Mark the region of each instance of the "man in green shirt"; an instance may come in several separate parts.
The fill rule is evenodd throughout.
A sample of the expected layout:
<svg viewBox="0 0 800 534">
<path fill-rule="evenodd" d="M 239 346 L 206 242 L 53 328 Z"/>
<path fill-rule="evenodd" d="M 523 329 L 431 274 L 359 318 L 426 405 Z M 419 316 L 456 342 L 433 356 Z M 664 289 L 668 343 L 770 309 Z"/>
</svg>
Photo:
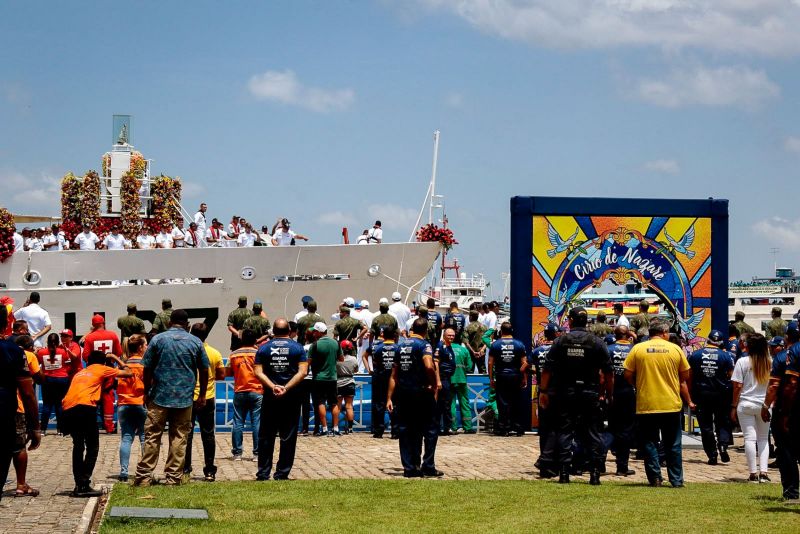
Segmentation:
<svg viewBox="0 0 800 534">
<path fill-rule="evenodd" d="M 608 334 L 614 333 L 610 326 L 606 322 L 606 317 L 605 313 L 601 311 L 597 314 L 595 323 L 590 326 L 588 331 L 600 339 L 604 339 Z M 631 319 L 631 324 L 633 321 Z"/>
<path fill-rule="evenodd" d="M 335 340 L 327 336 L 327 327 L 322 321 L 313 325 L 311 330 L 306 332 L 306 338 L 313 342 L 308 350 L 308 357 L 309 367 L 312 372 L 312 397 L 313 403 L 316 408 L 316 416 L 322 427 L 321 435 L 336 436 L 341 435 L 338 428 L 339 410 L 337 395 L 337 375 L 336 364 L 338 357 L 342 352 L 339 343 Z M 328 431 L 326 403 L 332 414 L 332 428 Z M 315 435 L 319 435 L 315 430 Z"/>
<path fill-rule="evenodd" d="M 171 299 L 167 298 L 162 300 L 162 311 L 157 314 L 152 327 L 151 333 L 156 334 L 167 331 L 169 328 L 170 320 L 172 312 L 172 306 Z"/>
<path fill-rule="evenodd" d="M 242 346 L 241 337 L 241 333 L 244 328 L 244 323 L 248 318 L 252 316 L 252 312 L 247 307 L 247 303 L 248 301 L 246 296 L 240 296 L 238 300 L 238 307 L 228 314 L 227 327 L 231 335 L 230 351 L 236 350 Z"/>
<path fill-rule="evenodd" d="M 455 357 L 455 371 L 450 379 L 452 399 L 451 407 L 452 419 L 451 431 L 455 433 L 458 429 L 457 416 L 457 403 L 460 409 L 464 433 L 469 434 L 475 433 L 472 424 L 472 420 L 473 414 L 469 399 L 469 392 L 467 384 L 467 375 L 472 369 L 473 365 L 473 361 L 470 353 L 464 345 L 452 343 L 452 347 Z M 452 332 L 452 336 L 455 337 L 455 333 L 451 328 L 445 331 L 444 335 L 448 335 L 448 330 Z"/>
<path fill-rule="evenodd" d="M 310 337 L 306 335 L 311 333 L 310 331 L 317 322 L 325 323 L 324 319 L 317 313 L 317 304 L 315 300 L 311 300 L 306 303 L 307 314 L 303 315 L 297 322 L 298 328 L 298 336 L 297 340 L 299 343 L 304 345 Z"/>
<path fill-rule="evenodd" d="M 379 302 L 379 309 L 380 313 L 373 319 L 370 331 L 370 342 L 375 343 L 382 335 L 384 328 L 391 325 L 398 333 L 400 330 L 398 323 L 395 317 L 389 313 L 389 303 L 387 298 L 381 298 Z"/>
<path fill-rule="evenodd" d="M 748 324 L 744 321 L 745 317 L 745 313 L 741 311 L 737 311 L 735 314 L 735 321 L 733 325 L 737 330 L 740 336 L 743 334 L 754 334 L 755 330 Z"/>
<path fill-rule="evenodd" d="M 771 312 L 772 320 L 767 323 L 765 327 L 765 333 L 767 338 L 773 338 L 777 336 L 785 336 L 787 329 L 787 322 L 781 318 L 782 310 L 780 307 L 773 307 Z"/>
<path fill-rule="evenodd" d="M 340 319 L 335 324 L 333 332 L 334 336 L 339 343 L 345 340 L 351 341 L 355 346 L 355 340 L 363 334 L 366 330 L 366 328 L 362 322 L 350 316 L 350 308 L 346 306 L 340 306 Z"/>
<path fill-rule="evenodd" d="M 649 329 L 649 321 L 650 323 L 649 310 L 650 305 L 645 299 L 639 302 L 639 313 L 630 319 L 630 329 L 636 332 L 638 332 L 643 329 Z"/>
<path fill-rule="evenodd" d="M 462 346 L 466 347 L 472 358 L 474 367 L 477 367 L 479 373 L 486 374 L 485 355 L 485 350 L 486 346 L 483 340 L 483 336 L 487 330 L 486 326 L 479 321 L 479 314 L 476 308 L 469 311 L 469 322 L 464 332 L 465 342 Z"/>
<path fill-rule="evenodd" d="M 266 341 L 269 335 L 269 330 L 271 325 L 268 319 L 262 315 L 263 310 L 263 306 L 260 301 L 256 301 L 253 305 L 252 311 L 252 315 L 245 320 L 243 324 L 243 329 L 250 329 L 256 332 L 257 340 L 255 345 L 258 345 L 264 341 Z"/>
<path fill-rule="evenodd" d="M 129 337 L 134 334 L 145 334 L 145 325 L 143 321 L 137 317 L 137 305 L 132 303 L 127 306 L 127 315 L 120 317 L 117 322 L 117 325 L 121 333 L 120 337 L 122 343 Z"/>
</svg>

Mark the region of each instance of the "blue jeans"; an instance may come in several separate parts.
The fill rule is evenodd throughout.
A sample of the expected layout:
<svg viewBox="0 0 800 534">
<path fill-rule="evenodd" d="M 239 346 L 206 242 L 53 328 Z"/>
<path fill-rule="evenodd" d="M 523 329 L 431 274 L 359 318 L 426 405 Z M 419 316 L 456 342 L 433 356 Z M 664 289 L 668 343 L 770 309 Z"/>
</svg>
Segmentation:
<svg viewBox="0 0 800 534">
<path fill-rule="evenodd" d="M 234 394 L 233 404 L 234 414 L 233 419 L 232 442 L 232 453 L 235 457 L 241 455 L 243 451 L 243 439 L 244 423 L 249 412 L 250 415 L 253 438 L 253 455 L 258 456 L 258 449 L 260 420 L 262 401 L 262 394 L 254 392 L 240 392 Z"/>
<path fill-rule="evenodd" d="M 659 458 L 658 444 L 659 436 L 663 444 L 667 466 L 668 477 L 672 486 L 683 486 L 681 428 L 681 418 L 682 412 L 675 412 L 637 415 L 637 422 L 641 445 L 645 455 L 644 464 L 647 477 L 651 484 L 662 480 Z"/>
<path fill-rule="evenodd" d="M 144 428 L 146 417 L 146 408 L 142 405 L 123 405 L 118 407 L 118 419 L 121 435 L 121 439 L 119 452 L 120 462 L 120 475 L 128 476 L 129 461 L 132 444 L 135 436 L 139 436 L 140 446 L 142 448 L 144 441 Z"/>
</svg>

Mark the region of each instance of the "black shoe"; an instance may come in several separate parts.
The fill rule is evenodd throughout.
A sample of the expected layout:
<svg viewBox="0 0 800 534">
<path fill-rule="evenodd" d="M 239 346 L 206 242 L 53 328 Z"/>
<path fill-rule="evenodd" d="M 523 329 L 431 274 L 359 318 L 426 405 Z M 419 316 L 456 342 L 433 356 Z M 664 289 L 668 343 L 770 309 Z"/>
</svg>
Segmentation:
<svg viewBox="0 0 800 534">
<path fill-rule="evenodd" d="M 444 474 L 441 470 L 433 469 L 435 470 L 423 471 L 422 472 L 422 476 L 425 477 L 440 477 L 444 476 Z"/>
<path fill-rule="evenodd" d="M 559 484 L 566 484 L 570 483 L 570 475 L 569 468 L 565 467 L 561 467 L 560 473 L 558 481 Z"/>
<path fill-rule="evenodd" d="M 718 460 L 716 456 L 709 458 L 707 463 L 710 465 L 715 466 L 713 465 L 718 465 Z"/>
<path fill-rule="evenodd" d="M 83 498 L 92 497 L 100 497 L 103 493 L 101 490 L 95 489 L 88 485 L 86 485 L 79 488 L 74 489 L 72 495 L 75 497 Z"/>
<path fill-rule="evenodd" d="M 727 463 L 730 462 L 730 457 L 726 447 L 720 447 L 719 452 L 720 459 L 723 463 Z"/>
<path fill-rule="evenodd" d="M 417 470 L 413 470 L 409 471 L 404 471 L 403 476 L 406 478 L 421 478 L 423 475 L 421 471 Z"/>
<path fill-rule="evenodd" d="M 600 477 L 600 471 L 596 469 L 593 469 L 590 474 L 590 477 L 589 484 L 592 485 L 596 486 L 601 484 Z"/>
<path fill-rule="evenodd" d="M 439 431 L 439 436 L 451 436 L 453 433 L 449 430 Z"/>
<path fill-rule="evenodd" d="M 768 464 L 768 468 L 773 469 L 778 469 L 779 467 L 779 463 L 777 460 Z"/>
<path fill-rule="evenodd" d="M 624 477 L 636 475 L 635 474 L 635 470 L 634 470 L 627 468 L 622 469 L 618 468 L 615 474 L 618 476 L 626 476 Z"/>
<path fill-rule="evenodd" d="M 128 475 L 119 475 L 117 478 L 118 481 L 123 483 L 128 482 Z"/>
<path fill-rule="evenodd" d="M 390 439 L 395 440 L 399 439 L 399 435 L 395 434 L 391 434 Z"/>
<path fill-rule="evenodd" d="M 376 439 L 382 439 L 383 434 L 373 434 L 372 437 Z"/>
<path fill-rule="evenodd" d="M 475 434 L 478 432 L 474 429 L 469 429 L 471 430 L 464 430 L 464 434 Z"/>
<path fill-rule="evenodd" d="M 546 469 L 541 469 L 539 472 L 539 478 L 547 479 L 554 478 L 559 475 L 558 474 L 558 473 L 550 469 L 544 468 Z"/>
<path fill-rule="evenodd" d="M 662 487 L 663 483 L 664 482 L 660 479 L 657 480 L 649 482 L 649 486 L 654 487 Z"/>
</svg>

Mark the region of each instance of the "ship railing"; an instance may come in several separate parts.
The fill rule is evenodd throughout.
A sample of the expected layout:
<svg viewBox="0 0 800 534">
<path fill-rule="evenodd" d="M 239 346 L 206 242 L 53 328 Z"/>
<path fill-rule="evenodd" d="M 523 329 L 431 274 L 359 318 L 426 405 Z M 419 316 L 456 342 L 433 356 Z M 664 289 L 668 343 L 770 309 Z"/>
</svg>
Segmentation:
<svg viewBox="0 0 800 534">
<path fill-rule="evenodd" d="M 441 288 L 471 288 L 482 289 L 486 287 L 486 282 L 484 278 L 479 278 L 477 279 L 444 279 L 441 284 Z"/>
</svg>

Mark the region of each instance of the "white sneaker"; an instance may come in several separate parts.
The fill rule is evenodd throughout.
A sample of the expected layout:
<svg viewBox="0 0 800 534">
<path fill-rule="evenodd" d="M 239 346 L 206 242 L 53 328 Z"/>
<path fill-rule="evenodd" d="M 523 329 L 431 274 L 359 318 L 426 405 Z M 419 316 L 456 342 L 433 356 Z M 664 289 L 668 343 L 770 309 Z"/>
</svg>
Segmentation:
<svg viewBox="0 0 800 534">
<path fill-rule="evenodd" d="M 233 455 L 232 458 L 233 461 L 242 461 L 243 459 L 241 454 L 237 454 L 239 455 Z"/>
</svg>

